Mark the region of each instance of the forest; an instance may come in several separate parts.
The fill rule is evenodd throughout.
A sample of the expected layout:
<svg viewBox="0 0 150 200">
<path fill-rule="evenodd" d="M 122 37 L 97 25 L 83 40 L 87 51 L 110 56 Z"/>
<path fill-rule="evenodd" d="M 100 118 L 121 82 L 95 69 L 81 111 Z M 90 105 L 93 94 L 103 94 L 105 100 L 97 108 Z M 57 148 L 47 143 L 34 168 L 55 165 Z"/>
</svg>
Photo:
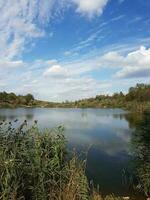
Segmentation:
<svg viewBox="0 0 150 200">
<path fill-rule="evenodd" d="M 122 108 L 130 110 L 140 111 L 141 112 L 150 108 L 150 84 L 138 84 L 134 87 L 130 87 L 128 93 L 126 94 L 122 93 L 124 92 L 116 93 L 112 94 L 114 95 L 97 95 L 96 97 L 92 98 L 83 99 L 71 102 L 70 101 L 66 101 L 61 103 L 57 103 L 45 101 L 42 101 L 36 100 L 32 94 L 22 95 L 17 95 L 13 93 L 1 92 L 0 93 L 0 107 L 30 107 L 52 107 L 83 108 Z"/>
</svg>

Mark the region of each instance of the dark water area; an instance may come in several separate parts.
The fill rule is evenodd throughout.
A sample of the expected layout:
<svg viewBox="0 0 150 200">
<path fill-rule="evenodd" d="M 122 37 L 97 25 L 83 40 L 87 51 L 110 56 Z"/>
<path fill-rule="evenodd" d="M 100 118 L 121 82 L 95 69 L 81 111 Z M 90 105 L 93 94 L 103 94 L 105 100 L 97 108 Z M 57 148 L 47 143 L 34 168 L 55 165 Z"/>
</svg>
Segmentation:
<svg viewBox="0 0 150 200">
<path fill-rule="evenodd" d="M 132 196 L 133 199 L 140 200 L 144 199 L 143 195 L 140 194 L 132 189 L 128 181 L 127 172 L 132 174 L 132 171 L 128 169 L 130 169 L 130 160 L 132 160 L 132 154 L 130 146 L 131 146 L 132 133 L 133 133 L 142 117 L 142 115 L 128 112 L 120 109 L 60 109 L 30 108 L 26 109 L 22 108 L 16 109 L 0 109 L 0 120 L 14 121 L 14 120 L 19 118 L 18 125 L 26 119 L 29 124 L 33 124 L 34 120 L 38 120 L 38 126 L 43 129 L 48 128 L 53 128 L 62 125 L 65 127 L 65 135 L 67 140 L 67 144 L 69 151 L 75 150 L 80 158 L 85 159 L 86 157 L 86 173 L 90 183 L 98 185 L 99 189 L 104 195 L 113 193 L 117 195 L 126 196 Z"/>
</svg>

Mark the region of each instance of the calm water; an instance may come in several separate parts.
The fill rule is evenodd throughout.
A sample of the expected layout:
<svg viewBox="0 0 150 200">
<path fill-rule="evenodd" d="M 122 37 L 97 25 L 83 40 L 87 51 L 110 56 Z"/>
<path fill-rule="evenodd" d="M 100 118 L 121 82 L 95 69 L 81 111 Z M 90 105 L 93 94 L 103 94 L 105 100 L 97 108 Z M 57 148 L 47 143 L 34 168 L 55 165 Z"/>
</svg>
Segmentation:
<svg viewBox="0 0 150 200">
<path fill-rule="evenodd" d="M 99 185 L 99 187 L 103 194 L 113 193 L 125 196 L 129 194 L 129 187 L 125 183 L 124 170 L 128 167 L 129 163 L 131 157 L 129 151 L 129 145 L 131 137 L 132 131 L 134 128 L 134 116 L 120 109 L 46 109 L 42 108 L 30 109 L 0 109 L 0 120 L 4 119 L 12 121 L 18 117 L 20 123 L 26 118 L 31 124 L 34 120 L 38 120 L 38 125 L 42 128 L 52 128 L 61 125 L 65 126 L 65 135 L 68 141 L 68 149 L 75 149 L 82 159 L 85 155 L 87 158 L 87 167 L 86 172 L 89 180 L 93 180 L 94 183 Z"/>
</svg>

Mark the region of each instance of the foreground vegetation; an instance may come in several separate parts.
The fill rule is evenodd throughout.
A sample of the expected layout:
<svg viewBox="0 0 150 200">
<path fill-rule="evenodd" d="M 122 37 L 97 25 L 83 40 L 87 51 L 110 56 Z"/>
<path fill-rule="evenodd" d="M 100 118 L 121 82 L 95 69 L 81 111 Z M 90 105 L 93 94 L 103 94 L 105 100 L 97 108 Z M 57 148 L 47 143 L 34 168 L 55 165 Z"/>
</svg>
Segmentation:
<svg viewBox="0 0 150 200">
<path fill-rule="evenodd" d="M 131 152 L 133 157 L 132 166 L 133 170 L 135 174 L 136 183 L 136 188 L 145 193 L 146 196 L 150 196 L 150 112 L 144 112 L 141 121 L 135 125 L 135 130 L 132 134 L 131 141 Z"/>
<path fill-rule="evenodd" d="M 3 122 L 0 125 L 0 199 L 3 200 L 102 200 L 103 198 L 97 193 L 89 189 L 88 182 L 84 170 L 84 165 L 74 156 L 69 160 L 66 150 L 66 142 L 63 133 L 63 127 L 58 127 L 57 129 L 49 130 L 42 132 L 36 128 L 36 121 L 34 126 L 29 129 L 27 127 L 27 122 L 26 121 L 18 128 L 14 128 L 15 124 Z M 109 196 L 104 198 L 106 200 L 117 200 L 122 199 L 113 196 Z"/>
<path fill-rule="evenodd" d="M 22 96 L 20 95 L 18 96 L 13 93 L 9 93 L 3 92 L 0 93 L 0 107 L 52 107 L 73 108 L 122 108 L 130 110 L 142 112 L 146 110 L 150 109 L 150 85 L 148 84 L 138 84 L 134 87 L 131 87 L 126 95 L 121 92 L 119 93 L 115 93 L 115 94 L 111 96 L 107 95 L 98 95 L 94 98 L 84 99 L 78 101 L 72 102 L 67 101 L 62 103 L 57 103 L 41 101 L 34 99 L 33 95 L 29 94 Z"/>
</svg>

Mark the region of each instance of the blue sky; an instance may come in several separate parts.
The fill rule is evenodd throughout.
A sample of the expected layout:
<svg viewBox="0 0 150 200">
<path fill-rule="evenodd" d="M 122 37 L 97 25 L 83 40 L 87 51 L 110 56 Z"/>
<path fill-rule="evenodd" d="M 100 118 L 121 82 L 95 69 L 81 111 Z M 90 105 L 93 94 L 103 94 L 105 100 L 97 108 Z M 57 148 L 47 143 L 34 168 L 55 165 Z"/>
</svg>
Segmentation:
<svg viewBox="0 0 150 200">
<path fill-rule="evenodd" d="M 1 15 L 0 22 L 0 91 L 14 92 L 20 94 L 32 93 L 36 98 L 45 100 L 56 101 L 75 100 L 94 96 L 98 94 L 110 94 L 121 91 L 127 92 L 128 88 L 138 83 L 150 83 L 150 11 L 150 0 L 52 0 L 0 0 L 0 11 Z"/>
</svg>

